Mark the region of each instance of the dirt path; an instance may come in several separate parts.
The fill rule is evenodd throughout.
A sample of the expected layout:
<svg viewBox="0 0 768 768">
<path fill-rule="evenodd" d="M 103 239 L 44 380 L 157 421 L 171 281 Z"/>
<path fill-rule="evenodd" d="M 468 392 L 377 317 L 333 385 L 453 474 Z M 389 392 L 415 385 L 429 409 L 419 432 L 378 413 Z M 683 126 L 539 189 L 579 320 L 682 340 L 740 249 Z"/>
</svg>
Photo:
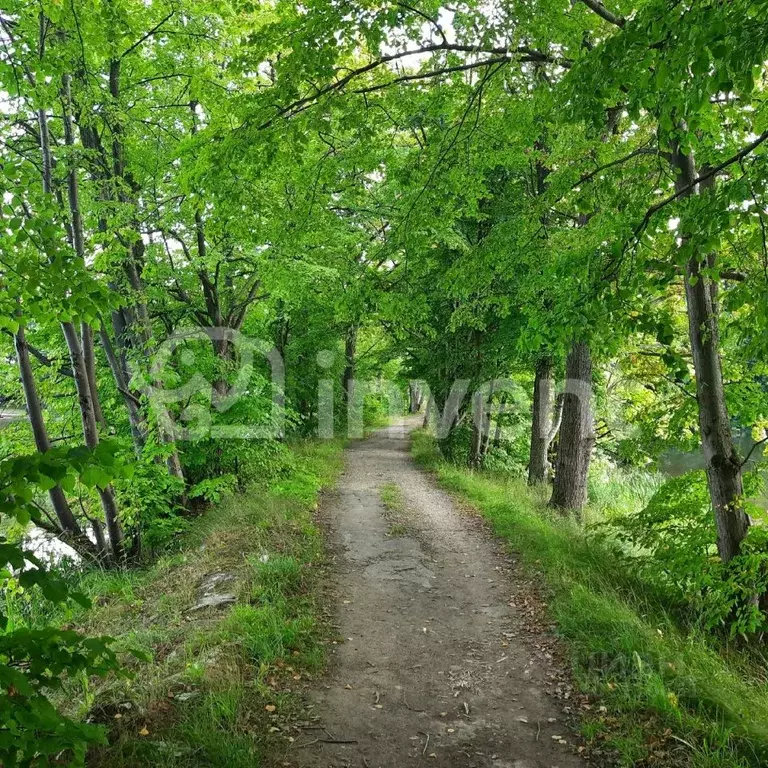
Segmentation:
<svg viewBox="0 0 768 768">
<path fill-rule="evenodd" d="M 483 531 L 455 509 L 455 505 L 411 459 L 406 430 L 392 426 L 350 447 L 338 492 L 326 499 L 323 512 L 337 546 L 338 623 L 344 642 L 334 647 L 329 676 L 312 697 L 313 710 L 321 719 L 294 744 L 284 765 L 309 767 L 400 768 L 418 765 L 465 768 L 575 768 L 584 763 L 556 737 L 571 740 L 558 704 L 544 692 L 551 675 L 545 657 L 523 641 L 522 620 L 509 605 L 514 590 L 505 571 L 508 561 Z M 407 506 L 407 535 L 392 535 L 379 490 L 387 482 L 399 485 Z"/>
</svg>

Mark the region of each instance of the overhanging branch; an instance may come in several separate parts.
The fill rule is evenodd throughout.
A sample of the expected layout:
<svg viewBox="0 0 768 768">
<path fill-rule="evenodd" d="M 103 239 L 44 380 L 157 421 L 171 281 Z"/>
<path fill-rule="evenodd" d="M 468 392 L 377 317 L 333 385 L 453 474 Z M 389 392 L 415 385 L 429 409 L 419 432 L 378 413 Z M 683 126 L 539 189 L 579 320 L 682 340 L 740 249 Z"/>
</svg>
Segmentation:
<svg viewBox="0 0 768 768">
<path fill-rule="evenodd" d="M 605 5 L 599 0 L 582 0 L 583 3 L 604 20 L 611 24 L 620 28 L 624 27 L 626 23 L 626 19 L 613 13 L 605 7 Z"/>
<path fill-rule="evenodd" d="M 672 194 L 650 207 L 646 212 L 641 222 L 635 229 L 633 234 L 637 240 L 649 223 L 652 217 L 659 211 L 679 198 L 684 196 L 702 183 L 711 179 L 731 165 L 735 164 L 750 154 L 768 139 L 768 130 L 762 133 L 759 137 L 729 158 L 698 176 L 689 184 L 677 190 Z"/>
<path fill-rule="evenodd" d="M 525 45 L 511 48 L 501 46 L 487 47 L 441 42 L 390 54 L 383 55 L 364 65 L 351 70 L 338 80 L 319 88 L 315 92 L 278 109 L 277 113 L 260 125 L 258 129 L 267 129 L 277 120 L 283 117 L 289 117 L 300 112 L 310 104 L 333 92 L 340 91 L 353 80 L 386 64 L 411 56 L 428 53 L 447 52 L 486 54 L 508 58 L 520 57 L 525 61 L 554 64 L 566 68 L 571 67 L 571 60 L 532 49 Z"/>
</svg>

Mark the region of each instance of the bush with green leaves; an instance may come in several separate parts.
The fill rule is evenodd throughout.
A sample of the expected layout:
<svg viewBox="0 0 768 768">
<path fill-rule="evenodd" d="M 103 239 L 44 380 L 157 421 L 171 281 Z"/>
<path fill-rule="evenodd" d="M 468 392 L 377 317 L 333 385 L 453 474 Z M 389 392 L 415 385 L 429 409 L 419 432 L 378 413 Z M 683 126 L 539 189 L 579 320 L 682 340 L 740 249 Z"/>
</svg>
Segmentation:
<svg viewBox="0 0 768 768">
<path fill-rule="evenodd" d="M 597 529 L 606 530 L 623 546 L 626 556 L 642 570 L 645 579 L 676 598 L 685 607 L 690 619 L 708 629 L 721 629 L 731 636 L 752 634 L 768 628 L 762 599 L 768 590 L 768 531 L 760 524 L 752 525 L 738 555 L 727 563 L 720 561 L 717 551 L 715 526 L 704 471 L 694 471 L 668 480 L 658 489 L 640 512 L 620 515 L 600 525 Z M 761 479 L 756 472 L 745 475 L 745 493 L 750 497 L 759 490 Z M 756 517 L 760 510 L 752 508 Z"/>
<path fill-rule="evenodd" d="M 219 477 L 235 477 L 239 486 L 244 487 L 254 483 L 263 483 L 285 476 L 293 465 L 293 457 L 285 442 L 273 440 L 226 439 L 222 440 L 206 438 L 189 444 L 183 456 L 187 480 L 193 489 L 200 483 L 210 481 Z"/>
<path fill-rule="evenodd" d="M 62 686 L 67 677 L 122 673 L 109 637 L 87 637 L 75 631 L 54 626 L 26 626 L 23 613 L 14 609 L 20 594 L 26 594 L 37 603 L 63 604 L 72 601 L 88 607 L 89 602 L 84 595 L 69 590 L 63 579 L 46 570 L 45 564 L 20 544 L 0 536 L 0 592 L 5 598 L 0 603 L 0 763 L 6 768 L 49 764 L 52 759 L 82 766 L 88 744 L 104 741 L 104 729 L 94 725 L 75 721 L 58 712 L 47 695 Z M 0 462 L 0 522 L 25 526 L 30 522 L 43 522 L 38 500 L 45 491 L 58 483 L 64 486 L 105 484 L 130 474 L 130 467 L 115 459 L 119 447 L 106 440 L 94 450 L 64 447 Z"/>
<path fill-rule="evenodd" d="M 116 481 L 115 487 L 120 505 L 123 523 L 128 529 L 135 528 L 139 530 L 142 551 L 157 551 L 188 527 L 188 522 L 182 515 L 179 503 L 184 491 L 184 481 L 169 473 L 164 462 L 159 462 L 149 457 L 141 461 L 137 461 L 130 480 Z"/>
<path fill-rule="evenodd" d="M 217 504 L 236 490 L 238 482 L 237 477 L 232 474 L 224 474 L 219 476 L 203 480 L 191 487 L 189 491 L 189 497 L 192 499 L 200 498 L 211 504 Z"/>
</svg>

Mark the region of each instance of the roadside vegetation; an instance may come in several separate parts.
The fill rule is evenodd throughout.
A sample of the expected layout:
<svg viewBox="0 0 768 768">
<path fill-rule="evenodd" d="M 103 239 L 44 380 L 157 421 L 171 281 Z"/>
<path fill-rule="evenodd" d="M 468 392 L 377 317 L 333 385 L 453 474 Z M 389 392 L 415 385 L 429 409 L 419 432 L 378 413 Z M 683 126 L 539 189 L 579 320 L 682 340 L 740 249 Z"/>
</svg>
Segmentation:
<svg viewBox="0 0 768 768">
<path fill-rule="evenodd" d="M 721 632 L 707 631 L 676 590 L 660 588 L 659 581 L 647 578 L 616 540 L 602 535 L 599 524 L 644 502 L 637 479 L 616 469 L 610 481 L 597 481 L 591 486 L 590 503 L 584 514 L 593 522 L 588 528 L 548 507 L 548 489 L 528 486 L 521 473 L 471 470 L 441 458 L 435 438 L 423 430 L 414 435 L 412 450 L 417 462 L 434 472 L 440 484 L 477 510 L 530 574 L 545 586 L 547 609 L 567 649 L 578 688 L 594 697 L 593 706 L 576 712 L 588 743 L 616 752 L 620 766 L 651 765 L 732 768 L 764 765 L 768 757 L 768 679 L 761 649 Z M 646 477 L 646 502 L 650 500 L 654 482 Z"/>
<path fill-rule="evenodd" d="M 380 492 L 381 500 L 385 510 L 385 514 L 389 524 L 389 535 L 394 537 L 408 535 L 409 529 L 409 524 L 408 511 L 401 487 L 397 483 L 392 482 L 381 485 Z"/>
<path fill-rule="evenodd" d="M 261 763 L 266 748 L 278 753 L 289 745 L 281 723 L 300 714 L 300 690 L 324 669 L 324 645 L 330 635 L 323 604 L 325 554 L 322 536 L 314 518 L 320 490 L 332 485 L 341 467 L 342 442 L 302 443 L 291 447 L 291 466 L 280 477 L 229 495 L 207 508 L 154 564 L 125 571 L 89 570 L 73 576 L 73 587 L 88 596 L 92 606 L 38 617 L 33 606 L 28 620 L 61 623 L 92 636 L 107 635 L 129 675 L 90 680 L 82 675 L 71 679 L 52 698 L 64 714 L 104 726 L 110 743 L 92 748 L 87 761 L 93 766 L 219 766 L 250 768 Z"/>
</svg>

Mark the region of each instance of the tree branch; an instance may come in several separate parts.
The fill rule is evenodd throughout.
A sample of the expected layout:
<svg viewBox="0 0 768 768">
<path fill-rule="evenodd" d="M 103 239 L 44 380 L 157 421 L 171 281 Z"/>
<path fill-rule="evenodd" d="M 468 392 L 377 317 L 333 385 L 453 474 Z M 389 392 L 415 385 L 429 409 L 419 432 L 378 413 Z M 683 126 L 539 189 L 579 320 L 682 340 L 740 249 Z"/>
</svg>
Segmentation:
<svg viewBox="0 0 768 768">
<path fill-rule="evenodd" d="M 659 155 L 659 149 L 648 147 L 642 147 L 618 159 L 610 162 L 580 177 L 573 187 L 579 186 L 584 183 L 590 180 L 600 173 L 611 168 L 624 163 L 640 155 Z"/>
<path fill-rule="evenodd" d="M 433 70 L 427 72 L 410 74 L 399 77 L 384 83 L 354 90 L 353 93 L 358 94 L 365 94 L 375 92 L 389 87 L 396 84 L 415 81 L 439 76 L 445 74 L 470 70 L 484 66 L 499 64 L 504 64 L 509 62 L 509 57 L 496 57 L 476 62 Z"/>
<path fill-rule="evenodd" d="M 572 62 L 568 59 L 550 55 L 523 45 L 516 48 L 498 47 L 485 47 L 441 42 L 399 52 L 380 56 L 367 64 L 351 70 L 343 77 L 336 81 L 316 90 L 314 93 L 298 99 L 283 107 L 278 109 L 277 113 L 259 126 L 260 130 L 268 128 L 279 118 L 296 114 L 308 105 L 333 92 L 341 90 L 351 81 L 388 63 L 413 55 L 440 52 L 484 53 L 509 57 L 518 56 L 525 57 L 524 61 L 532 61 L 555 64 L 565 68 L 571 67 Z"/>
<path fill-rule="evenodd" d="M 609 23 L 620 28 L 624 27 L 626 23 L 626 19 L 624 17 L 616 15 L 607 9 L 603 3 L 599 0 L 582 0 L 583 3 L 595 13 Z"/>
<path fill-rule="evenodd" d="M 145 34 L 125 50 L 118 58 L 121 60 L 127 56 L 141 45 L 158 31 L 175 13 L 175 8 L 171 12 Z"/>
<path fill-rule="evenodd" d="M 768 139 L 768 130 L 762 133 L 759 137 L 731 157 L 696 177 L 691 183 L 677 190 L 671 195 L 652 206 L 647 210 L 641 222 L 634 230 L 634 236 L 636 240 L 647 226 L 654 214 L 679 198 L 684 196 L 700 184 L 710 179 L 731 165 L 737 163 L 752 152 Z"/>
<path fill-rule="evenodd" d="M 742 462 L 740 466 L 744 467 L 749 461 L 756 448 L 768 442 L 768 437 L 754 443 L 746 457 Z"/>
<path fill-rule="evenodd" d="M 408 4 L 400 0 L 395 4 L 421 17 L 431 24 L 438 33 L 444 43 L 448 44 L 448 40 L 442 27 L 437 20 L 434 19 L 427 14 Z"/>
</svg>

